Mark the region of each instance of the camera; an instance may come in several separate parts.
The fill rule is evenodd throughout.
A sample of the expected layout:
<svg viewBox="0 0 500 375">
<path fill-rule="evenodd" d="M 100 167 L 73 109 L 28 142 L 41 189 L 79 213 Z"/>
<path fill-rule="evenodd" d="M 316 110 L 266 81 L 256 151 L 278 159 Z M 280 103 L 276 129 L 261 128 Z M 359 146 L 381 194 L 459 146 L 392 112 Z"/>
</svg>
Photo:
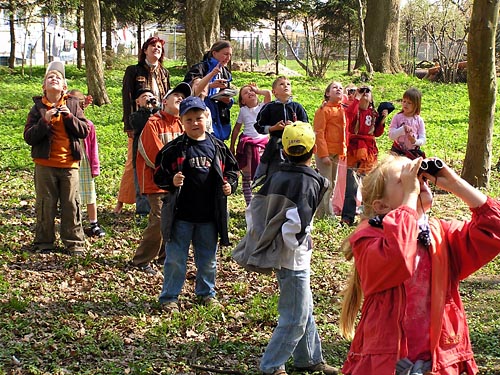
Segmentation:
<svg viewBox="0 0 500 375">
<path fill-rule="evenodd" d="M 422 160 L 420 168 L 418 173 L 421 174 L 419 173 L 425 172 L 433 176 L 437 176 L 435 175 L 444 167 L 444 163 L 439 159 L 438 158 L 434 159 L 426 159 Z"/>
<path fill-rule="evenodd" d="M 154 98 L 151 98 L 147 99 L 146 104 L 151 105 L 154 107 L 158 106 L 157 105 L 157 99 L 153 97 Z"/>
</svg>

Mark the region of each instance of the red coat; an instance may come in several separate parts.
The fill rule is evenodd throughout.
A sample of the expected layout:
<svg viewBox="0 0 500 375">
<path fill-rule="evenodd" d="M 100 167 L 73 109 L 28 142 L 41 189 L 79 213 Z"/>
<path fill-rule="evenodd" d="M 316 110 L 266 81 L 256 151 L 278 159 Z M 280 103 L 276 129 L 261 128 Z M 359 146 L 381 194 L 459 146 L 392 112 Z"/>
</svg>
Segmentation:
<svg viewBox="0 0 500 375">
<path fill-rule="evenodd" d="M 363 110 L 359 108 L 359 99 L 354 99 L 346 110 L 347 122 L 347 136 L 348 140 L 347 149 L 347 163 L 348 167 L 354 167 L 358 168 L 358 173 L 362 174 L 366 174 L 374 167 L 377 162 L 378 150 L 375 139 L 383 134 L 385 125 L 378 117 L 377 111 L 371 106 Z"/>
<path fill-rule="evenodd" d="M 356 268 L 359 274 L 364 297 L 361 319 L 359 323 L 345 363 L 342 370 L 344 374 L 361 374 L 394 375 L 397 360 L 406 357 L 408 349 L 402 322 L 406 304 L 404 282 L 412 276 L 417 248 L 417 212 L 404 206 L 387 213 L 383 220 L 383 228 L 372 227 L 367 223 L 361 224 L 350 240 L 353 249 Z M 500 203 L 489 198 L 487 202 L 479 208 L 472 209 L 472 220 L 466 222 L 431 219 L 429 223 L 431 229 L 432 243 L 429 249 L 431 260 L 431 311 L 430 346 L 432 357 L 432 374 L 448 374 L 447 367 L 464 361 L 466 374 L 476 374 L 478 370 L 473 356 L 464 309 L 458 290 L 459 282 L 493 259 L 500 251 Z"/>
</svg>

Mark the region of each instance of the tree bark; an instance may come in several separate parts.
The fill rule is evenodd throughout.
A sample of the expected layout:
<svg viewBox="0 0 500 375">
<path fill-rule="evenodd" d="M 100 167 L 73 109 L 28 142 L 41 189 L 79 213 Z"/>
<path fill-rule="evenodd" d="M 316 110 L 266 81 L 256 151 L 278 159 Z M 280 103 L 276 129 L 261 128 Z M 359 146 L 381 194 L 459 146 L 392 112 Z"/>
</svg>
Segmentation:
<svg viewBox="0 0 500 375">
<path fill-rule="evenodd" d="M 82 7 L 80 3 L 77 8 L 76 15 L 76 21 L 77 43 L 77 68 L 81 70 L 83 65 L 82 60 L 82 29 L 81 25 L 82 15 Z"/>
<path fill-rule="evenodd" d="M 394 73 L 402 71 L 399 61 L 399 12 L 400 0 L 367 0 L 366 16 L 364 21 L 365 27 L 365 45 L 371 62 L 372 62 L 374 71 L 384 73 Z"/>
<path fill-rule="evenodd" d="M 360 25 L 360 43 L 358 51 L 358 56 L 355 68 L 357 69 L 363 65 L 365 65 L 368 73 L 371 79 L 373 72 L 373 66 L 366 45 L 366 33 L 365 20 L 363 17 L 364 10 L 363 4 L 363 0 L 358 0 L 359 8 L 358 13 L 358 17 Z"/>
<path fill-rule="evenodd" d="M 222 0 L 187 0 L 186 5 L 186 16 L 185 20 L 186 40 L 186 62 L 189 67 L 202 59 L 203 55 L 210 47 L 213 43 L 220 39 L 220 26 L 219 11 Z"/>
<path fill-rule="evenodd" d="M 93 97 L 93 103 L 99 106 L 110 103 L 105 86 L 102 57 L 100 15 L 100 7 L 99 0 L 84 0 L 84 24 L 85 46 L 84 50 L 88 91 Z"/>
<path fill-rule="evenodd" d="M 500 5 L 500 0 L 474 0 L 468 40 L 467 82 L 470 104 L 468 137 L 466 153 L 462 173 L 462 177 L 474 186 L 481 187 L 488 187 L 491 167 L 492 139 L 497 88 L 496 81 L 495 54 L 495 39 Z"/>
<path fill-rule="evenodd" d="M 16 44 L 15 29 L 14 22 L 15 24 L 14 13 L 14 5 L 11 1 L 10 3 L 9 16 L 9 21 L 10 43 L 10 52 L 8 62 L 8 67 L 12 69 L 16 68 L 15 67 L 15 48 Z"/>
</svg>

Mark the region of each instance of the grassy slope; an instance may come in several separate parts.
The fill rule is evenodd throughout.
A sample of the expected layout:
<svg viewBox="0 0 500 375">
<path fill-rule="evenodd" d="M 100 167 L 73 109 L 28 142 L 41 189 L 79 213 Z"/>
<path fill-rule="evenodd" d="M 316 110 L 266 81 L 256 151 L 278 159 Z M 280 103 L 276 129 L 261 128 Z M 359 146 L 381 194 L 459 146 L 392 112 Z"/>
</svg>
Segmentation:
<svg viewBox="0 0 500 375">
<path fill-rule="evenodd" d="M 128 268 L 127 263 L 139 242 L 143 225 L 136 225 L 131 206 L 117 218 L 112 214 L 126 153 L 126 143 L 121 124 L 120 86 L 123 70 L 106 71 L 107 90 L 113 104 L 87 109 L 86 114 L 96 124 L 101 156 L 102 174 L 97 180 L 99 217 L 108 234 L 104 239 L 89 239 L 90 254 L 84 259 L 74 259 L 61 254 L 40 255 L 28 252 L 34 226 L 34 191 L 29 148 L 22 139 L 23 126 L 32 96 L 40 94 L 43 69 L 35 67 L 32 79 L 0 70 L 0 120 L 3 130 L 0 135 L 0 192 L 3 198 L 0 202 L 0 373 L 33 374 L 124 374 L 194 374 L 191 364 L 237 370 L 245 374 L 257 374 L 259 358 L 276 323 L 276 287 L 274 278 L 245 273 L 230 260 L 230 248 L 222 248 L 219 259 L 218 294 L 226 308 L 222 311 L 193 305 L 194 280 L 189 277 L 181 299 L 183 310 L 181 314 L 170 317 L 159 311 L 156 300 L 161 287 L 161 278 L 149 277 Z M 384 100 L 397 101 L 408 86 L 415 85 L 423 91 L 423 117 L 427 123 L 428 142 L 424 149 L 428 155 L 437 155 L 459 170 L 464 155 L 467 135 L 467 90 L 465 85 L 435 85 L 402 75 L 390 76 L 376 75 L 373 82 L 376 103 Z M 344 287 L 350 266 L 338 253 L 338 245 L 350 230 L 338 226 L 336 220 L 320 220 L 315 223 L 315 247 L 312 282 L 316 306 L 316 318 L 323 342 L 325 358 L 340 367 L 349 344 L 338 336 L 339 292 Z M 466 306 L 476 358 L 483 374 L 500 374 L 500 261 L 496 259 L 462 284 L 462 292 Z M 301 78 L 293 80 L 294 99 L 303 104 L 312 119 L 328 80 Z M 243 196 L 239 190 L 230 200 L 231 217 L 230 230 L 233 242 L 239 241 L 245 230 Z M 438 194 L 433 212 L 437 216 L 467 218 L 469 211 L 452 196 Z M 272 77 L 247 73 L 234 73 L 234 82 L 240 85 L 253 81 L 264 87 L 271 87 Z M 67 73 L 71 87 L 86 90 L 85 74 L 70 67 Z M 489 194 L 498 197 L 500 188 L 498 173 L 493 171 Z M 336 71 L 328 77 L 347 83 L 356 79 Z M 182 79 L 183 70 L 169 65 L 175 84 Z M 382 152 L 389 148 L 390 142 L 385 135 L 377 141 Z M 498 160 L 498 134 L 494 133 L 493 162 Z"/>
</svg>

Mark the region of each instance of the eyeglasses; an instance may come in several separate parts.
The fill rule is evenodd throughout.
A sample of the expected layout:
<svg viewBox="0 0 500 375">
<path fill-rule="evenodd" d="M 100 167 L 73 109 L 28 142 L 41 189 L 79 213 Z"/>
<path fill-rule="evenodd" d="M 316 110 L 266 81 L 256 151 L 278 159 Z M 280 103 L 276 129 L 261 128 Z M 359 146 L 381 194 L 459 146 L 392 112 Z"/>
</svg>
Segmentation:
<svg viewBox="0 0 500 375">
<path fill-rule="evenodd" d="M 347 93 L 348 95 L 352 95 L 356 92 L 356 88 L 350 88 L 352 89 L 347 89 Z"/>
<path fill-rule="evenodd" d="M 366 87 L 361 87 L 359 90 L 359 91 L 361 94 L 368 93 L 371 91 L 370 88 Z"/>
</svg>

